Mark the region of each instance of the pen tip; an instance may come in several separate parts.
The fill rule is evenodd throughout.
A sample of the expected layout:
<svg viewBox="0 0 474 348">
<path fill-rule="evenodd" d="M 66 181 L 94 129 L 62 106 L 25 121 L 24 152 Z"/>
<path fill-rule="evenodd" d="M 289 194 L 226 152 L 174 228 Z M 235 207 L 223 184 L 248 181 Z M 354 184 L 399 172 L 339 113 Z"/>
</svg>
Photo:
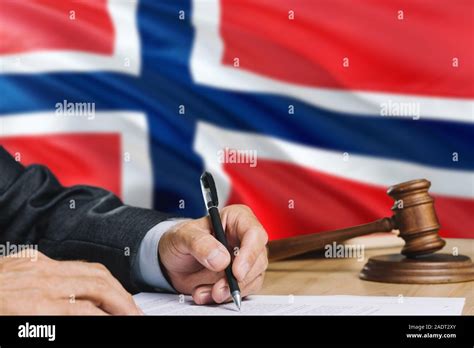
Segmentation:
<svg viewBox="0 0 474 348">
<path fill-rule="evenodd" d="M 236 291 L 232 294 L 233 300 L 239 311 L 241 311 L 241 296 L 239 291 Z"/>
</svg>

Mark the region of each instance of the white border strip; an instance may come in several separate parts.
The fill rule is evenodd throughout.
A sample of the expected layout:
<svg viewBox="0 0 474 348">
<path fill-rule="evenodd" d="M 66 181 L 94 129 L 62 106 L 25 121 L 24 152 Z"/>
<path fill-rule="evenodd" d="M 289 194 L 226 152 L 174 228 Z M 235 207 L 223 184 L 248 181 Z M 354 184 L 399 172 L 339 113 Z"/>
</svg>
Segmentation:
<svg viewBox="0 0 474 348">
<path fill-rule="evenodd" d="M 420 108 L 420 118 L 455 121 L 474 123 L 474 103 L 473 99 L 433 97 L 359 91 L 341 91 L 336 89 L 304 87 L 303 86 L 265 77 L 240 68 L 235 68 L 222 65 L 223 45 L 219 30 L 220 22 L 220 6 L 218 0 L 193 0 L 193 17 L 192 22 L 195 29 L 195 36 L 191 59 L 191 72 L 195 82 L 219 88 L 252 92 L 272 93 L 296 98 L 315 106 L 349 114 L 380 116 L 382 103 L 416 103 Z"/>
<path fill-rule="evenodd" d="M 139 75 L 141 67 L 140 46 L 139 35 L 137 25 L 137 12 L 138 0 L 108 0 L 108 8 L 116 35 L 114 45 L 114 52 L 112 56 L 88 53 L 78 51 L 56 50 L 52 50 L 18 54 L 0 55 L 0 73 L 41 73 L 65 71 L 75 72 L 106 71 L 115 71 L 135 75 Z"/>
<path fill-rule="evenodd" d="M 349 160 L 345 161 L 342 153 L 298 144 L 263 135 L 224 129 L 204 122 L 198 122 L 194 144 L 194 150 L 202 157 L 206 169 L 211 171 L 215 177 L 223 205 L 228 200 L 231 186 L 230 180 L 219 161 L 218 151 L 227 148 L 239 150 L 257 150 L 257 168 L 259 159 L 277 160 L 301 166 L 334 176 L 367 184 L 386 187 L 413 179 L 426 178 L 432 182 L 430 193 L 448 196 L 453 196 L 470 199 L 474 199 L 474 172 L 462 170 L 450 170 L 437 168 L 395 160 L 376 158 L 361 155 L 349 154 Z"/>
<path fill-rule="evenodd" d="M 68 133 L 91 133 L 112 132 L 121 134 L 122 168 L 122 199 L 127 204 L 151 209 L 153 198 L 153 176 L 148 137 L 148 126 L 146 117 L 143 113 L 133 112 L 96 112 L 94 120 L 89 120 L 85 117 L 79 116 L 59 116 L 52 112 L 40 112 L 40 113 L 0 115 L 0 120 L 3 125 L 3 131 L 0 136 L 42 135 Z M 127 151 L 130 155 L 130 162 L 124 162 L 122 156 Z"/>
</svg>

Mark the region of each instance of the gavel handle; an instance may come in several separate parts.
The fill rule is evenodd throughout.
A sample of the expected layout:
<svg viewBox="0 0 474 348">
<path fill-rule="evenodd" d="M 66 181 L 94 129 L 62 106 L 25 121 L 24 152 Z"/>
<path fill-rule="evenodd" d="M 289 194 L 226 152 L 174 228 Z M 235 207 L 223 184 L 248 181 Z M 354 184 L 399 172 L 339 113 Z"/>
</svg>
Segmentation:
<svg viewBox="0 0 474 348">
<path fill-rule="evenodd" d="M 298 236 L 268 242 L 269 260 L 272 261 L 287 258 L 308 252 L 323 249 L 328 244 L 341 242 L 352 238 L 377 232 L 389 232 L 396 228 L 392 218 L 383 218 L 370 223 L 333 231 L 324 232 Z"/>
</svg>

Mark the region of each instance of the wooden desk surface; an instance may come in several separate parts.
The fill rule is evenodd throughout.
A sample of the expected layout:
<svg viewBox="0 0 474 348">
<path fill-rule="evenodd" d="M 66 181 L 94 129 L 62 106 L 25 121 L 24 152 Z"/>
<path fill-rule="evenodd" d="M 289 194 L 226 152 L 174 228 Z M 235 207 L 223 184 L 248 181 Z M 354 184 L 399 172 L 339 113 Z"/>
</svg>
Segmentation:
<svg viewBox="0 0 474 348">
<path fill-rule="evenodd" d="M 322 256 L 317 255 L 310 257 L 304 256 L 300 258 L 270 263 L 265 279 L 264 286 L 259 294 L 274 295 L 354 295 L 377 296 L 397 296 L 402 295 L 406 297 L 464 297 L 466 300 L 462 315 L 474 315 L 474 281 L 460 283 L 427 285 L 409 284 L 394 284 L 365 281 L 358 278 L 358 274 L 370 256 L 393 253 L 398 253 L 400 248 L 388 248 L 386 249 L 373 249 L 365 250 L 365 261 L 358 261 L 354 259 L 326 259 Z M 454 247 L 458 248 L 460 254 L 464 254 L 474 259 L 474 239 L 447 239 L 447 246 L 440 252 L 451 253 Z"/>
</svg>

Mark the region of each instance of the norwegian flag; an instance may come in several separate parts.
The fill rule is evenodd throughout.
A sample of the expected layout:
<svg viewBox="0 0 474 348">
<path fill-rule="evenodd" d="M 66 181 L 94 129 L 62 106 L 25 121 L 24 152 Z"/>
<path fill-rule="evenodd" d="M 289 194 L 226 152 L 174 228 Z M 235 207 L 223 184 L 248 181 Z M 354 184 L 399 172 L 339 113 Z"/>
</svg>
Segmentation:
<svg viewBox="0 0 474 348">
<path fill-rule="evenodd" d="M 474 183 L 474 75 L 473 14 L 471 1 L 334 0 L 141 0 L 1 0 L 0 11 L 0 143 L 24 164 L 41 163 L 50 167 L 65 185 L 86 184 L 101 186 L 118 194 L 126 203 L 196 217 L 205 213 L 198 181 L 204 168 L 214 174 L 223 204 L 244 203 L 252 207 L 273 239 L 361 224 L 389 215 L 393 202 L 385 193 L 387 186 L 416 178 L 429 178 L 444 237 L 474 238 Z M 81 114 L 76 109 L 92 105 L 93 112 Z"/>
</svg>

